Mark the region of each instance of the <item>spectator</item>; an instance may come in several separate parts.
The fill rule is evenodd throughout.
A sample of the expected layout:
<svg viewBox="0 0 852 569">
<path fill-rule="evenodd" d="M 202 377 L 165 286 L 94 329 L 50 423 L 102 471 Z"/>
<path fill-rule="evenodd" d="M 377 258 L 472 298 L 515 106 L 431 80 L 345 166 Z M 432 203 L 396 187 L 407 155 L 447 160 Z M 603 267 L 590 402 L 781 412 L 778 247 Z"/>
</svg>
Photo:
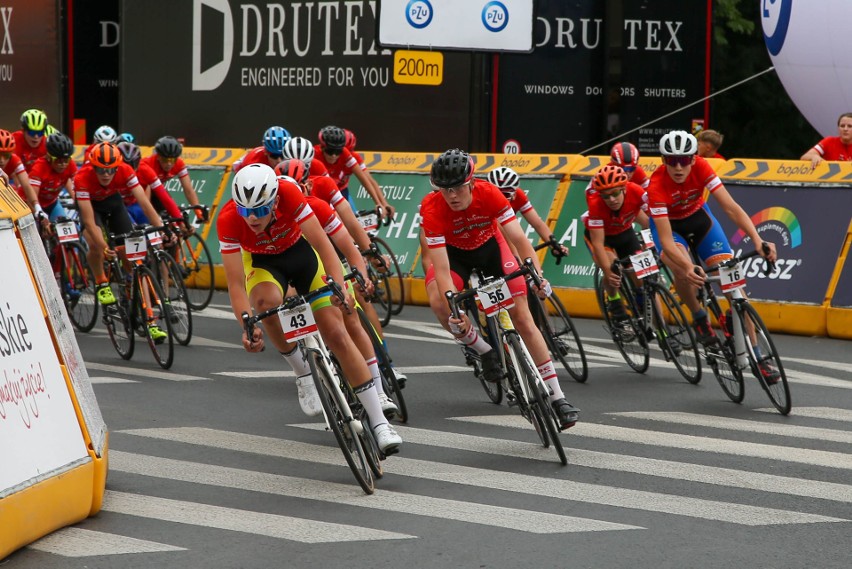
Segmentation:
<svg viewBox="0 0 852 569">
<path fill-rule="evenodd" d="M 706 129 L 697 134 L 696 136 L 698 143 L 698 155 L 704 158 L 711 158 L 724 159 L 724 156 L 718 153 L 718 151 L 725 137 L 716 130 Z"/>
<path fill-rule="evenodd" d="M 833 161 L 852 161 L 852 112 L 847 112 L 839 116 L 838 123 L 838 132 L 839 136 L 828 137 L 824 138 L 801 156 L 801 160 L 810 160 L 813 169 L 824 160 Z"/>
</svg>

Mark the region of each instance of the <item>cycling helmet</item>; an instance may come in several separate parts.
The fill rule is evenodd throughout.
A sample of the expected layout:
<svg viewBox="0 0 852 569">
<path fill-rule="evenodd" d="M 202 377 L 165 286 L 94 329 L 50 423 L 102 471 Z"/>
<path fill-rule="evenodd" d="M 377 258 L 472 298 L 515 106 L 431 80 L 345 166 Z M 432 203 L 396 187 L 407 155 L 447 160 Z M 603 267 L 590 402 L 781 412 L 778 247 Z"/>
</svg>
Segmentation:
<svg viewBox="0 0 852 569">
<path fill-rule="evenodd" d="M 697 139 L 691 134 L 682 130 L 676 130 L 670 132 L 662 137 L 659 144 L 660 152 L 663 156 L 683 156 L 696 154 L 697 150 Z"/>
<path fill-rule="evenodd" d="M 95 143 L 101 142 L 105 142 L 114 143 L 118 137 L 118 133 L 110 126 L 106 125 L 102 125 L 95 130 L 93 137 Z"/>
<path fill-rule="evenodd" d="M 21 116 L 22 129 L 33 131 L 43 131 L 46 129 L 48 121 L 47 116 L 44 112 L 38 109 L 27 109 Z"/>
<path fill-rule="evenodd" d="M 357 141 L 355 134 L 351 131 L 347 129 L 344 129 L 345 137 L 345 147 L 351 151 L 355 150 L 356 145 Z"/>
<path fill-rule="evenodd" d="M 46 149 L 47 153 L 52 159 L 71 158 L 74 153 L 74 145 L 70 138 L 61 133 L 55 133 L 48 136 L 46 142 Z"/>
<path fill-rule="evenodd" d="M 592 181 L 593 189 L 599 191 L 620 187 L 624 185 L 628 182 L 628 177 L 624 170 L 619 166 L 613 165 L 606 165 L 597 172 Z"/>
<path fill-rule="evenodd" d="M 638 149 L 632 144 L 628 142 L 619 142 L 612 146 L 611 153 L 610 152 L 612 163 L 623 168 L 634 168 L 638 165 L 639 155 Z"/>
<path fill-rule="evenodd" d="M 441 154 L 433 163 L 431 167 L 430 179 L 433 186 L 440 188 L 448 188 L 455 187 L 472 180 L 475 168 L 473 160 L 468 153 L 459 149 L 450 149 Z"/>
<path fill-rule="evenodd" d="M 45 136 L 48 137 L 51 135 L 55 134 L 60 132 L 57 128 L 52 125 L 48 124 L 45 129 Z"/>
<path fill-rule="evenodd" d="M 315 153 L 314 147 L 310 141 L 302 137 L 294 137 L 287 141 L 283 149 L 283 155 L 285 159 L 298 159 L 308 164 L 313 160 Z"/>
<path fill-rule="evenodd" d="M 124 162 L 128 163 L 135 170 L 138 166 L 141 159 L 141 152 L 138 146 L 131 142 L 122 141 L 117 144 L 117 147 L 123 158 Z"/>
<path fill-rule="evenodd" d="M 0 129 L 0 152 L 14 152 L 16 145 L 14 137 L 9 131 Z"/>
<path fill-rule="evenodd" d="M 262 140 L 263 145 L 265 149 L 269 154 L 278 155 L 282 154 L 284 146 L 291 137 L 290 133 L 284 128 L 279 126 L 271 126 L 264 133 Z"/>
<path fill-rule="evenodd" d="M 510 168 L 506 167 L 498 167 L 489 172 L 487 176 L 488 181 L 500 189 L 513 190 L 518 188 L 520 181 L 518 174 Z"/>
<path fill-rule="evenodd" d="M 303 161 L 297 158 L 290 159 L 286 159 L 275 166 L 275 173 L 279 176 L 286 176 L 293 179 L 301 184 L 306 184 L 309 177 L 309 170 Z"/>
<path fill-rule="evenodd" d="M 135 136 L 128 132 L 125 132 L 118 135 L 118 139 L 117 142 L 126 142 L 130 143 L 135 144 Z"/>
<path fill-rule="evenodd" d="M 247 208 L 255 208 L 271 204 L 277 196 L 279 180 L 271 167 L 265 164 L 254 163 L 244 167 L 235 175 L 232 185 L 232 198 L 237 205 Z"/>
<path fill-rule="evenodd" d="M 178 140 L 171 136 L 162 136 L 155 144 L 155 150 L 158 155 L 164 158 L 179 158 L 182 152 L 182 145 Z"/>
<path fill-rule="evenodd" d="M 123 161 L 122 156 L 118 148 L 113 144 L 106 142 L 101 142 L 94 145 L 89 152 L 88 159 L 93 166 L 100 168 L 115 168 Z"/>
<path fill-rule="evenodd" d="M 346 139 L 345 131 L 339 127 L 330 125 L 321 129 L 318 136 L 320 144 L 323 149 L 337 150 L 341 150 L 345 147 Z"/>
</svg>

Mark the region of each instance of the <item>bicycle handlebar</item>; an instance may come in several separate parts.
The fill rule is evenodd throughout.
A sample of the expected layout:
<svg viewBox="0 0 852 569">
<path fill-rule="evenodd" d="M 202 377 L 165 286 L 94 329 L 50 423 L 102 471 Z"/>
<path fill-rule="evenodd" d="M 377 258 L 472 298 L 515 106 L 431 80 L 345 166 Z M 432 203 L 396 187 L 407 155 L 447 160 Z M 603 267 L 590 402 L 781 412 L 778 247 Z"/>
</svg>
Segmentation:
<svg viewBox="0 0 852 569">
<path fill-rule="evenodd" d="M 382 206 L 378 205 L 372 209 L 368 209 L 358 210 L 355 212 L 356 216 L 360 216 L 367 215 L 375 213 L 377 216 L 379 221 L 382 225 L 387 226 L 391 223 L 392 219 L 389 217 L 383 219 L 383 210 Z"/>
<path fill-rule="evenodd" d="M 449 290 L 444 293 L 454 318 L 458 319 L 460 316 L 460 311 L 458 304 L 471 297 L 477 294 L 478 288 L 472 288 L 457 292 L 454 292 Z M 537 286 L 541 286 L 541 279 L 536 270 L 531 258 L 526 258 L 523 265 L 519 269 L 501 277 L 504 281 L 508 281 L 518 277 L 528 275 L 534 282 Z"/>
<path fill-rule="evenodd" d="M 557 265 L 561 264 L 562 259 L 568 255 L 562 252 L 560 243 L 556 241 L 555 237 L 552 234 L 549 239 L 535 246 L 534 250 L 538 251 L 549 246 L 551 254 L 556 258 L 556 263 Z"/>
<path fill-rule="evenodd" d="M 740 261 L 760 255 L 760 251 L 754 250 L 720 263 L 711 267 L 706 268 L 704 272 L 715 272 L 724 267 L 728 268 L 736 266 Z M 767 260 L 764 273 L 767 277 L 775 268 L 775 263 Z M 769 246 L 766 242 L 762 242 L 762 254 L 769 254 L 770 250 Z"/>
</svg>

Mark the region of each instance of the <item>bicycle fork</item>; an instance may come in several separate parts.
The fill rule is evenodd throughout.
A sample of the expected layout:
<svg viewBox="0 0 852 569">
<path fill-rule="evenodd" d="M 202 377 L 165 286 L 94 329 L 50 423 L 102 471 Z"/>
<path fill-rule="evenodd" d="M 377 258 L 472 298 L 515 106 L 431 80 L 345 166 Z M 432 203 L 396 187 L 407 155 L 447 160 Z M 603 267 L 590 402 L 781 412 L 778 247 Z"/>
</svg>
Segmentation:
<svg viewBox="0 0 852 569">
<path fill-rule="evenodd" d="M 341 388 L 341 379 L 335 368 L 331 363 L 327 352 L 321 348 L 314 336 L 310 336 L 304 340 L 304 344 L 300 346 L 306 359 L 311 352 L 318 353 L 321 357 L 322 365 L 326 368 L 325 372 L 331 380 L 331 385 L 329 386 L 332 391 L 332 395 L 340 409 L 344 425 L 349 427 L 352 432 L 353 437 L 363 434 L 364 428 L 362 422 L 353 415 L 347 399 L 344 394 Z M 327 429 L 331 429 L 331 419 L 327 414 L 324 406 L 322 409 Z M 322 386 L 317 386 L 318 390 Z"/>
</svg>

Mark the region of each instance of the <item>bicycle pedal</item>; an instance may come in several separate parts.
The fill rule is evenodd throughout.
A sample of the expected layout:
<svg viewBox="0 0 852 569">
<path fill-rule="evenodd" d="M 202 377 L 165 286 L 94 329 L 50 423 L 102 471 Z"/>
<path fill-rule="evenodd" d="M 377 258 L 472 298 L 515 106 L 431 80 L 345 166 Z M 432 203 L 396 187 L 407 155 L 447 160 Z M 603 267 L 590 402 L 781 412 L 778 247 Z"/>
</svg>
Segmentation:
<svg viewBox="0 0 852 569">
<path fill-rule="evenodd" d="M 507 392 L 506 397 L 507 406 L 512 407 L 516 406 L 518 405 L 518 401 L 514 394 L 508 393 Z"/>
</svg>

